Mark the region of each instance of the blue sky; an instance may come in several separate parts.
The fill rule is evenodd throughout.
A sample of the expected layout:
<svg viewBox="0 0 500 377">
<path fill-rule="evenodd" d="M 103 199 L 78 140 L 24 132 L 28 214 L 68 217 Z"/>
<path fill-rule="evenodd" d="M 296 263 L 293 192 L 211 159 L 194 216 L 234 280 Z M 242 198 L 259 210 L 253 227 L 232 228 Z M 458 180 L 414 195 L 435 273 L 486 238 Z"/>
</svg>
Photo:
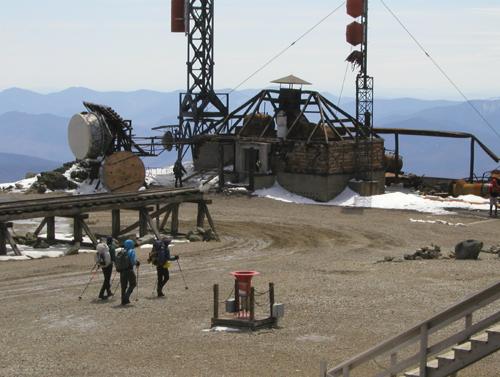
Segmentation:
<svg viewBox="0 0 500 377">
<path fill-rule="evenodd" d="M 122 90 L 151 89 L 165 91 L 185 88 L 186 41 L 183 34 L 170 34 L 170 0 L 4 0 L 0 14 L 0 42 L 3 50 L 0 65 L 0 90 L 14 86 L 46 92 L 73 86 L 84 86 L 99 90 Z M 500 69 L 500 2 L 496 0 L 385 0 L 467 95 L 472 98 L 500 97 Z M 216 0 L 216 87 L 232 88 L 343 1 L 339 0 Z M 457 93 L 418 49 L 377 0 L 370 0 L 370 73 L 375 76 L 377 95 L 384 97 L 459 98 Z M 339 93 L 346 66 L 344 60 L 351 49 L 345 41 L 345 26 L 351 20 L 342 9 L 265 70 L 244 85 L 244 89 L 265 87 L 273 79 L 292 73 L 312 82 L 317 90 Z M 345 95 L 353 95 L 355 73 L 349 70 Z"/>
</svg>

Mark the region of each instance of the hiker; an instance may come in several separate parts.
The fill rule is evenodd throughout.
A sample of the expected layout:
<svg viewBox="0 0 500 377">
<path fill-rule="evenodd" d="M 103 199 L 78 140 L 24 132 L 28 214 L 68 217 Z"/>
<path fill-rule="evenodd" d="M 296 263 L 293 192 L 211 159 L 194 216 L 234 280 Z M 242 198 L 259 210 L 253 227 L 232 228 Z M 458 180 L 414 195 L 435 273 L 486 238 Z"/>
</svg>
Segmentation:
<svg viewBox="0 0 500 377">
<path fill-rule="evenodd" d="M 114 264 L 116 255 L 116 247 L 114 243 L 114 240 L 112 236 L 108 236 L 106 239 L 106 243 L 109 249 L 109 251 L 112 263 Z"/>
<path fill-rule="evenodd" d="M 493 207 L 494 209 L 494 216 L 497 217 L 498 207 L 498 198 L 500 191 L 500 186 L 498 180 L 498 178 L 492 177 L 489 187 L 490 203 L 490 217 L 493 217 Z"/>
<path fill-rule="evenodd" d="M 112 261 L 109 249 L 106 244 L 101 242 L 97 244 L 96 249 L 96 254 L 95 258 L 96 262 L 96 265 L 102 269 L 104 280 L 98 297 L 102 300 L 105 300 L 114 295 L 111 290 L 111 283 L 110 283 L 113 267 Z M 107 293 L 107 295 L 104 294 Z"/>
<path fill-rule="evenodd" d="M 126 305 L 130 303 L 130 298 L 135 287 L 136 287 L 137 283 L 136 275 L 134 271 L 134 266 L 139 268 L 140 262 L 137 260 L 134 248 L 134 241 L 127 239 L 124 243 L 124 248 L 118 252 L 115 258 L 115 263 L 116 269 L 120 274 L 121 296 L 121 304 Z"/>
<path fill-rule="evenodd" d="M 167 283 L 169 279 L 169 272 L 170 262 L 180 259 L 177 255 L 173 256 L 170 255 L 169 244 L 171 243 L 171 239 L 165 238 L 162 240 L 157 240 L 153 243 L 153 247 L 148 259 L 148 262 L 156 266 L 157 272 L 157 293 L 158 297 L 164 297 L 163 288 Z"/>
<path fill-rule="evenodd" d="M 175 178 L 175 187 L 178 187 L 178 183 L 180 188 L 181 186 L 182 188 L 182 178 L 184 174 L 187 174 L 187 172 L 183 166 L 180 159 L 179 159 L 175 162 L 173 170 Z"/>
</svg>

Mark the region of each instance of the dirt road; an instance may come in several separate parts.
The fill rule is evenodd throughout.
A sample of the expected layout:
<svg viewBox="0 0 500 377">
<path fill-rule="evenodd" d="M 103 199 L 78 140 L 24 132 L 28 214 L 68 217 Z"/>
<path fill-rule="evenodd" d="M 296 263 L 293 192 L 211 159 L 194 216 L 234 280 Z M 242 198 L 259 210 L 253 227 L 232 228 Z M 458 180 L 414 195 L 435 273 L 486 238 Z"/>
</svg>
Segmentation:
<svg viewBox="0 0 500 377">
<path fill-rule="evenodd" d="M 93 256 L 87 255 L 0 264 L 0 376 L 318 376 L 320 360 L 326 360 L 332 366 L 425 319 L 468 295 L 498 281 L 500 277 L 500 258 L 482 253 L 480 261 L 462 262 L 452 260 L 375 263 L 387 256 L 400 256 L 432 242 L 441 246 L 446 254 L 457 242 L 471 238 L 482 240 L 488 246 L 497 242 L 500 222 L 487 220 L 483 214 L 463 214 L 452 216 L 430 216 L 413 212 L 351 209 L 287 204 L 260 198 L 214 196 L 211 208 L 222 242 L 184 244 L 175 246 L 173 253 L 179 255 L 189 288 L 185 290 L 180 274 L 174 265 L 165 300 L 154 298 L 152 293 L 156 278 L 155 271 L 145 263 L 140 267 L 139 300 L 126 307 L 121 307 L 117 298 L 104 303 L 96 300 L 102 277 L 91 285 L 83 300 L 76 299 L 88 278 Z M 213 283 L 221 284 L 221 300 L 230 294 L 233 282 L 229 272 L 238 269 L 255 269 L 262 274 L 255 279 L 256 289 L 265 291 L 269 281 L 275 282 L 277 301 L 285 304 L 286 314 L 278 329 L 252 333 L 218 333 L 202 331 L 210 326 Z M 486 359 L 462 373 L 461 377 L 496 377 L 500 368 L 500 354 Z M 195 207 L 181 208 L 181 231 L 194 227 Z M 412 223 L 410 219 L 438 219 L 473 225 L 456 227 L 440 224 Z M 94 229 L 106 230 L 110 226 L 103 214 L 91 218 Z M 379 365 L 371 363 L 357 375 L 379 370 Z M 141 250 L 140 259 L 145 262 L 147 250 Z"/>
</svg>

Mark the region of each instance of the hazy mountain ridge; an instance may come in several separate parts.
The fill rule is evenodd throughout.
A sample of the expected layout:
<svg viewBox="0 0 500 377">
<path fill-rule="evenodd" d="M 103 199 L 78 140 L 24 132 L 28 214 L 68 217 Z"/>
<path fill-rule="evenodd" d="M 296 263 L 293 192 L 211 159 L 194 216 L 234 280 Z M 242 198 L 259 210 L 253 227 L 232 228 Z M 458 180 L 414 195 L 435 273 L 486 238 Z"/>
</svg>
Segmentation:
<svg viewBox="0 0 500 377">
<path fill-rule="evenodd" d="M 0 183 L 5 182 L 13 182 L 24 178 L 27 172 L 37 173 L 54 169 L 61 166 L 61 162 L 52 161 L 24 155 L 7 153 L 0 153 Z"/>
<path fill-rule="evenodd" d="M 16 153 L 50 160 L 65 161 L 74 159 L 68 146 L 66 132 L 69 119 L 72 115 L 84 110 L 82 100 L 99 103 L 111 106 L 126 119 L 133 119 L 136 134 L 140 136 L 155 135 L 150 127 L 177 122 L 178 103 L 180 91 L 164 92 L 145 90 L 130 92 L 100 92 L 85 88 L 71 88 L 55 93 L 41 94 L 26 90 L 14 88 L 0 92 L 0 151 L 7 153 Z M 473 133 L 495 152 L 500 155 L 499 139 L 495 134 L 481 119 L 467 103 L 441 100 L 424 100 L 409 98 L 397 98 L 393 99 L 376 99 L 375 104 L 375 127 L 434 129 L 449 131 L 461 131 Z M 401 151 L 405 158 L 405 170 L 428 175 L 444 175 L 454 177 L 466 176 L 468 172 L 468 161 L 469 149 L 466 140 L 447 140 L 439 138 L 428 139 L 407 137 L 401 137 Z M 500 99 L 474 100 L 473 103 L 494 128 L 500 131 Z M 230 108 L 234 109 L 259 91 L 250 89 L 230 93 Z M 477 172 L 497 167 L 495 163 L 478 151 L 477 156 Z M 355 113 L 355 104 L 352 98 L 343 98 L 340 106 L 351 114 Z M 161 158 L 148 159 L 147 166 L 161 166 L 168 156 Z M 385 136 L 388 149 L 394 148 L 393 137 Z M 338 98 L 329 93 L 323 94 L 337 104 Z"/>
</svg>

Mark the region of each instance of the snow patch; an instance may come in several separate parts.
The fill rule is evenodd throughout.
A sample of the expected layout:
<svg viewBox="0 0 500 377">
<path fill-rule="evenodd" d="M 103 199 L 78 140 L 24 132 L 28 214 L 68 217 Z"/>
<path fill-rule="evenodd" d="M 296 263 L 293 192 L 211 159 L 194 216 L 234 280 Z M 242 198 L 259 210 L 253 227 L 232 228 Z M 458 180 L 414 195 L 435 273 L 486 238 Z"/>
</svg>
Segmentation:
<svg viewBox="0 0 500 377">
<path fill-rule="evenodd" d="M 347 187 L 340 195 L 328 202 L 319 202 L 291 193 L 276 183 L 273 187 L 265 189 L 258 190 L 253 193 L 257 196 L 289 203 L 312 205 L 335 206 L 345 207 L 408 210 L 439 215 L 446 214 L 450 214 L 450 209 L 485 210 L 489 209 L 488 200 L 478 196 L 468 195 L 455 198 L 454 197 L 444 198 L 429 196 L 421 196 L 418 192 L 404 191 L 389 192 L 381 195 L 376 195 L 368 197 L 362 197 Z"/>
</svg>

